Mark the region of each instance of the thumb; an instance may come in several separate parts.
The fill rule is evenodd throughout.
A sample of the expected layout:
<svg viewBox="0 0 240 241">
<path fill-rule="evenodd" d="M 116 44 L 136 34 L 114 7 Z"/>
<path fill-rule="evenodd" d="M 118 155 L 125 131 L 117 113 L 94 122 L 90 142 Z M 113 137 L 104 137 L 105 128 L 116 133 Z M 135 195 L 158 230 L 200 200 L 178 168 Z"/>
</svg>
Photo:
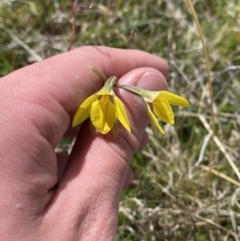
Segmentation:
<svg viewBox="0 0 240 241">
<path fill-rule="evenodd" d="M 120 126 L 117 137 L 113 137 L 112 133 L 105 135 L 98 134 L 93 135 L 90 129 L 89 122 L 83 124 L 79 133 L 69 160 L 68 165 L 62 178 L 58 189 L 54 199 L 48 211 L 54 216 L 61 220 L 65 220 L 69 218 L 69 222 L 64 222 L 64 225 L 79 225 L 82 220 L 90 220 L 94 221 L 94 230 L 89 231 L 89 222 L 85 230 L 80 231 L 84 235 L 89 235 L 87 232 L 102 238 L 101 240 L 108 240 L 106 234 L 109 238 L 109 229 L 114 236 L 117 222 L 117 217 L 119 201 L 121 192 L 129 172 L 129 164 L 132 158 L 133 153 L 138 150 L 144 136 L 145 129 L 148 124 L 148 117 L 140 98 L 129 93 L 123 90 L 118 90 L 117 94 L 124 103 L 127 110 L 132 132 L 128 133 L 124 128 Z M 150 68 L 140 68 L 132 71 L 119 79 L 118 84 L 125 85 L 132 85 L 152 90 L 166 89 L 167 85 L 164 77 L 158 70 Z M 64 205 L 65 213 L 60 210 Z"/>
</svg>

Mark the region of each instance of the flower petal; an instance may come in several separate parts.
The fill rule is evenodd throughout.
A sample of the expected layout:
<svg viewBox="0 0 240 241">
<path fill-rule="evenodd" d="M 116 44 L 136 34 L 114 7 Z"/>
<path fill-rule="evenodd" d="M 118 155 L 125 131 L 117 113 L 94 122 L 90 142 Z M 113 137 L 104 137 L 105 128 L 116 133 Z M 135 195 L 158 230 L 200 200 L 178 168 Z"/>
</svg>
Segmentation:
<svg viewBox="0 0 240 241">
<path fill-rule="evenodd" d="M 92 102 L 98 98 L 94 95 L 92 95 L 88 97 L 79 107 L 77 111 L 74 116 L 72 124 L 73 128 L 74 127 L 78 125 L 88 118 L 89 116 L 88 110 L 90 105 L 91 105 Z"/>
<path fill-rule="evenodd" d="M 157 117 L 163 121 L 167 123 L 174 124 L 174 115 L 172 111 L 172 109 L 170 105 L 166 99 L 157 98 L 159 99 L 155 99 L 152 103 L 153 107 L 153 110 Z"/>
<path fill-rule="evenodd" d="M 92 123 L 97 130 L 103 134 L 105 134 L 109 132 L 115 123 L 117 119 L 117 114 L 116 107 L 114 104 L 109 101 L 106 103 L 102 103 L 102 102 L 98 100 L 93 103 L 92 104 L 90 110 L 90 118 Z"/>
<path fill-rule="evenodd" d="M 157 98 L 165 99 L 172 105 L 187 107 L 191 106 L 190 105 L 188 101 L 187 99 L 186 101 L 186 99 L 182 97 L 167 91 L 160 91 L 158 96 Z"/>
<path fill-rule="evenodd" d="M 131 130 L 129 120 L 124 106 L 121 100 L 116 96 L 114 96 L 114 100 L 116 104 L 117 110 L 117 112 L 118 118 L 122 125 L 130 132 L 131 132 Z"/>
<path fill-rule="evenodd" d="M 150 119 L 151 126 L 152 126 L 154 134 L 156 134 L 156 131 L 154 131 L 156 129 L 153 127 L 156 127 L 162 134 L 166 134 L 165 133 L 159 124 L 159 123 L 156 117 L 151 110 L 150 106 L 146 103 L 147 111 L 148 115 Z"/>
</svg>

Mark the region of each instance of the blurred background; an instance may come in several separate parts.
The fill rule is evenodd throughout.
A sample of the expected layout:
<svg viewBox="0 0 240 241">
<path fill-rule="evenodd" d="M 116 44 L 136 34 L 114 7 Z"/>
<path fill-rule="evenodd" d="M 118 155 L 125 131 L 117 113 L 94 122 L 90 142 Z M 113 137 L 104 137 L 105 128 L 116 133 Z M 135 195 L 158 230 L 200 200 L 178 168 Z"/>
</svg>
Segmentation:
<svg viewBox="0 0 240 241">
<path fill-rule="evenodd" d="M 166 134 L 153 136 L 151 129 L 147 129 L 150 140 L 149 144 L 142 152 L 135 155 L 131 165 L 135 175 L 133 184 L 123 193 L 120 206 L 118 231 L 115 241 L 157 241 L 166 240 L 173 241 L 240 240 L 240 175 L 238 169 L 240 165 L 240 26 L 240 0 L 194 0 L 193 4 L 199 20 L 208 50 L 213 92 L 213 104 L 215 124 L 213 143 L 211 136 L 213 129 L 211 123 L 211 104 L 207 81 L 206 62 L 204 58 L 202 45 L 199 39 L 199 35 L 188 6 L 184 0 L 147 0 L 143 1 L 133 0 L 124 1 L 120 0 L 90 1 L 79 1 L 76 10 L 76 34 L 72 48 L 84 45 L 103 45 L 122 48 L 134 48 L 144 50 L 164 58 L 170 63 L 170 73 L 168 78 L 169 90 L 187 98 L 192 106 L 187 109 L 174 108 L 176 119 L 176 125 L 163 125 Z M 72 25 L 72 0 L 0 0 L 0 73 L 1 77 L 15 70 L 48 57 L 67 51 L 71 35 Z M 73 142 L 65 139 L 58 148 L 58 151 L 70 151 Z"/>
</svg>

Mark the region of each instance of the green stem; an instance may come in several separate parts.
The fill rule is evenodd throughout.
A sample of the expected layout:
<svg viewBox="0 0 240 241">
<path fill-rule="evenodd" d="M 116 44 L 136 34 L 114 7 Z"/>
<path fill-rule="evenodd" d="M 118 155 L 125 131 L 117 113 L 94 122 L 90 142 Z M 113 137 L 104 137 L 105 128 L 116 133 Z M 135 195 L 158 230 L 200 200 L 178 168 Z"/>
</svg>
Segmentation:
<svg viewBox="0 0 240 241">
<path fill-rule="evenodd" d="M 142 97 L 141 89 L 140 89 L 136 87 L 133 88 L 132 86 L 122 85 L 116 85 L 115 87 L 123 89 L 126 91 L 136 95 Z"/>
<path fill-rule="evenodd" d="M 107 81 L 107 77 L 99 70 L 96 68 L 92 66 L 87 66 L 95 73 L 102 79 L 103 79 L 104 83 Z"/>
<path fill-rule="evenodd" d="M 112 88 L 115 86 L 116 82 L 118 79 L 116 76 L 111 76 L 110 79 L 109 77 L 105 83 L 104 87 L 103 87 L 106 91 L 111 92 Z"/>
</svg>

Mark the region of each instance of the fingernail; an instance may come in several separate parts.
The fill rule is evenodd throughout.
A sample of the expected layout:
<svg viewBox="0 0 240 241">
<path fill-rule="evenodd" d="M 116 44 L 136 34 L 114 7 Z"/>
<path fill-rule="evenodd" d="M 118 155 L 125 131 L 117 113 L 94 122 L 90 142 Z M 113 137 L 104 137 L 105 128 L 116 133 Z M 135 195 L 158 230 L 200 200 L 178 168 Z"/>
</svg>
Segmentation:
<svg viewBox="0 0 240 241">
<path fill-rule="evenodd" d="M 165 77 L 159 72 L 160 73 L 154 72 L 146 72 L 137 83 L 137 87 L 148 90 L 154 91 L 167 89 L 168 86 Z"/>
</svg>

